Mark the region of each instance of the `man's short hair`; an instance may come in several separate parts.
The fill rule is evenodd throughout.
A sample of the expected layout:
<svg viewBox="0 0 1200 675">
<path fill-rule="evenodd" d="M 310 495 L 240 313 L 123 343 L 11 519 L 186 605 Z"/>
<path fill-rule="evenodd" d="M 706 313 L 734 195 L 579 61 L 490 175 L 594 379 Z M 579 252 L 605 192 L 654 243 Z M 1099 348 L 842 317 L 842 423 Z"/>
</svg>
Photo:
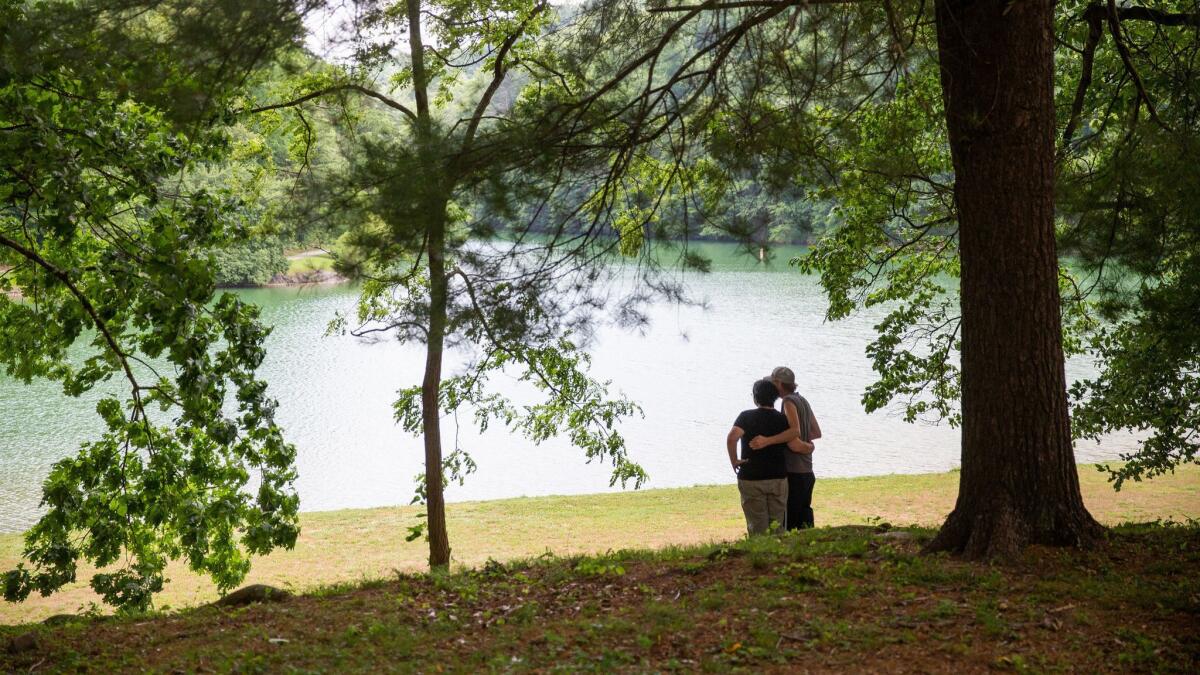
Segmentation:
<svg viewBox="0 0 1200 675">
<path fill-rule="evenodd" d="M 752 391 L 753 399 L 757 405 L 764 406 L 773 406 L 778 397 L 778 391 L 772 381 L 767 379 L 760 379 L 753 384 Z"/>
<path fill-rule="evenodd" d="M 779 382 L 779 386 L 785 391 L 789 393 L 794 393 L 797 389 L 796 383 Z"/>
</svg>

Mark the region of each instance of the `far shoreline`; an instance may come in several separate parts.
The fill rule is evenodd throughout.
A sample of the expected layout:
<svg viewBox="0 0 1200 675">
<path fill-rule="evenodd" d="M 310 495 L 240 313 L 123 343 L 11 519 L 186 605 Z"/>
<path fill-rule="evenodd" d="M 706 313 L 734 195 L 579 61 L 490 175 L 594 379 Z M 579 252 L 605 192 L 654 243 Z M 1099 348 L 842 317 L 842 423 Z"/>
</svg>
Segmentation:
<svg viewBox="0 0 1200 675">
<path fill-rule="evenodd" d="M 236 284 L 218 285 L 217 288 L 221 290 L 245 290 L 271 288 L 289 288 L 309 286 L 330 286 L 348 283 L 352 280 L 333 272 L 320 271 L 316 273 L 292 274 L 282 274 L 276 275 L 269 281 L 263 284 Z"/>
</svg>

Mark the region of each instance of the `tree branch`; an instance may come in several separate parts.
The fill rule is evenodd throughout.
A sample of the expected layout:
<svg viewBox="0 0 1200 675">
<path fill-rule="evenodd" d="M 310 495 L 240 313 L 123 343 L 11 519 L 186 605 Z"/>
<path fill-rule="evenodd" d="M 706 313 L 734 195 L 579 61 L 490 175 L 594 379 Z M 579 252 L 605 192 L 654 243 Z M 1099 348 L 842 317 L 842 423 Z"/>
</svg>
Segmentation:
<svg viewBox="0 0 1200 675">
<path fill-rule="evenodd" d="M 484 114 L 507 74 L 508 67 L 505 62 L 508 53 L 523 34 L 529 24 L 546 9 L 547 5 L 544 0 L 533 7 L 531 12 L 513 32 L 506 37 L 496 53 L 492 79 L 477 103 L 466 129 L 464 140 L 461 147 L 463 152 L 468 151 L 473 141 Z"/>
<path fill-rule="evenodd" d="M 0 245 L 6 247 L 39 266 L 63 283 L 91 319 L 107 344 L 114 357 L 118 360 L 131 387 L 135 405 L 142 416 L 146 420 L 144 409 L 142 405 L 140 391 L 145 388 L 140 385 L 132 371 L 126 354 L 121 348 L 115 337 L 88 298 L 74 283 L 68 274 L 33 250 L 24 246 L 19 242 L 9 238 L 0 233 Z"/>
<path fill-rule="evenodd" d="M 1200 26 L 1200 13 L 1170 13 L 1155 9 L 1138 6 L 1116 8 L 1116 14 L 1119 21 L 1127 20 L 1146 21 L 1165 26 Z M 1090 22 L 1102 20 L 1109 12 L 1109 8 L 1099 3 L 1094 3 L 1087 6 L 1082 17 Z"/>
<path fill-rule="evenodd" d="M 1089 33 L 1082 53 L 1081 72 L 1080 78 L 1074 99 L 1072 104 L 1071 113 L 1063 135 L 1063 146 L 1059 153 L 1060 159 L 1068 148 L 1079 123 L 1087 92 L 1092 80 L 1095 51 L 1103 34 L 1100 16 L 1089 11 L 1084 16 L 1089 22 Z"/>
<path fill-rule="evenodd" d="M 258 113 L 273 110 L 293 107 L 317 98 L 342 91 L 353 91 L 366 96 L 377 99 L 386 105 L 405 114 L 412 121 L 416 122 L 416 115 L 412 110 L 403 104 L 381 93 L 358 84 L 342 84 L 311 92 L 292 100 L 258 107 L 241 111 L 241 113 Z"/>
<path fill-rule="evenodd" d="M 562 390 L 554 384 L 550 376 L 531 359 L 523 358 L 521 354 L 504 344 L 493 332 L 486 315 L 476 296 L 474 286 L 468 274 L 458 266 L 446 274 L 448 279 L 457 276 L 463 280 L 471 305 L 479 317 L 480 325 L 495 350 L 504 352 L 523 365 L 553 394 L 564 400 L 580 414 L 586 416 L 605 438 L 611 437 L 613 433 L 610 427 L 589 408 L 582 405 L 573 398 L 566 396 Z"/>
<path fill-rule="evenodd" d="M 1060 160 L 1066 152 L 1079 123 L 1087 92 L 1092 82 L 1095 52 L 1103 35 L 1103 23 L 1107 23 L 1113 37 L 1126 72 L 1133 80 L 1140 99 L 1146 103 L 1151 119 L 1161 125 L 1141 78 L 1133 66 L 1131 57 L 1121 36 L 1120 21 L 1144 21 L 1163 26 L 1200 26 L 1200 13 L 1170 13 L 1155 9 L 1140 6 L 1128 7 L 1116 7 L 1112 0 L 1108 0 L 1107 4 L 1093 3 L 1087 6 L 1080 17 L 1089 24 L 1089 33 L 1082 52 L 1081 74 L 1068 121 L 1063 134 L 1063 146 L 1058 153 Z"/>
<path fill-rule="evenodd" d="M 1107 0 L 1107 10 L 1106 15 L 1109 28 L 1123 65 L 1133 81 L 1139 97 L 1146 105 L 1149 116 L 1155 123 L 1163 126 L 1157 115 L 1153 102 L 1150 98 L 1143 82 L 1132 61 L 1132 57 L 1124 41 L 1117 8 L 1114 0 Z"/>
</svg>

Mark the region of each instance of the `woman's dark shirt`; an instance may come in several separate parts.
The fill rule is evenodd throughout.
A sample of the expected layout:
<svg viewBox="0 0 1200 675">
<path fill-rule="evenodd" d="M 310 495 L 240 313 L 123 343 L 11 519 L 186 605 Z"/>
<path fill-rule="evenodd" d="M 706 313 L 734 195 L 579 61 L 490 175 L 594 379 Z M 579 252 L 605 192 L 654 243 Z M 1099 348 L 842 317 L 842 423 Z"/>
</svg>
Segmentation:
<svg viewBox="0 0 1200 675">
<path fill-rule="evenodd" d="M 762 480 L 787 478 L 786 456 L 788 451 L 786 444 L 777 444 L 754 450 L 749 447 L 749 441 L 757 436 L 771 436 L 787 431 L 789 426 L 786 416 L 777 410 L 766 408 L 757 408 L 741 412 L 733 425 L 743 430 L 744 434 L 741 439 L 741 458 L 750 461 L 740 466 L 738 473 L 739 480 Z"/>
</svg>

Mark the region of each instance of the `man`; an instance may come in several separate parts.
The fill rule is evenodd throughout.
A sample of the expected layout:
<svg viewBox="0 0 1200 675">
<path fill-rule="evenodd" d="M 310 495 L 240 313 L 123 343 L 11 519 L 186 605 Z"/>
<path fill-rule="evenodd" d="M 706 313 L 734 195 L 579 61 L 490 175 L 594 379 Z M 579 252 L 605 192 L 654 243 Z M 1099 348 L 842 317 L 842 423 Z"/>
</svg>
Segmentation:
<svg viewBox="0 0 1200 675">
<path fill-rule="evenodd" d="M 754 383 L 752 393 L 756 408 L 743 411 L 737 418 L 727 437 L 727 450 L 732 468 L 737 475 L 742 508 L 746 519 L 748 534 L 753 535 L 784 527 L 786 523 L 787 498 L 788 490 L 786 458 L 788 450 L 784 443 L 769 444 L 757 449 L 751 449 L 750 441 L 759 437 L 785 434 L 788 430 L 788 419 L 773 407 L 779 391 L 770 380 L 763 379 Z M 740 460 L 737 451 L 739 441 L 741 445 Z"/>
<path fill-rule="evenodd" d="M 786 456 L 788 490 L 787 529 L 811 528 L 816 525 L 811 503 L 815 479 L 813 469 L 812 456 L 815 446 L 812 441 L 821 437 L 820 428 L 807 400 L 798 394 L 794 373 L 790 368 L 780 366 L 774 369 L 769 377 L 783 398 L 783 410 L 790 426 L 785 433 L 755 439 L 750 442 L 750 448 L 765 447 L 778 443 L 786 443 L 789 450 Z"/>
</svg>

